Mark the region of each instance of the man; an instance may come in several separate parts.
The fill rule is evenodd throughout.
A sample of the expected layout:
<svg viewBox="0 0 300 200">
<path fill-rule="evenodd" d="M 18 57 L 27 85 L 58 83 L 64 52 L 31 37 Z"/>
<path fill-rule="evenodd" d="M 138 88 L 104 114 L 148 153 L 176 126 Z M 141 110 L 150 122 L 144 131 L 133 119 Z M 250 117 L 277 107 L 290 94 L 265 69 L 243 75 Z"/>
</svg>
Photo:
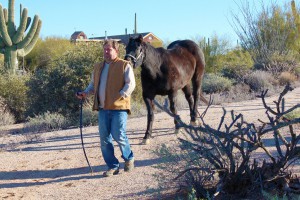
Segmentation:
<svg viewBox="0 0 300 200">
<path fill-rule="evenodd" d="M 130 96 L 135 87 L 135 80 L 133 70 L 129 62 L 123 60 L 118 57 L 118 53 L 119 45 L 117 41 L 111 40 L 106 40 L 103 45 L 104 62 L 95 64 L 91 80 L 87 88 L 83 91 L 76 94 L 79 99 L 84 98 L 90 93 L 94 93 L 94 101 L 93 110 L 98 110 L 98 118 L 101 152 L 108 167 L 107 171 L 103 173 L 103 177 L 107 177 L 118 174 L 120 166 L 118 159 L 114 156 L 114 148 L 112 140 L 113 139 L 118 143 L 125 163 L 124 171 L 126 172 L 131 171 L 134 167 L 134 156 L 130 146 L 126 132 L 127 118 L 131 108 L 130 101 Z"/>
</svg>

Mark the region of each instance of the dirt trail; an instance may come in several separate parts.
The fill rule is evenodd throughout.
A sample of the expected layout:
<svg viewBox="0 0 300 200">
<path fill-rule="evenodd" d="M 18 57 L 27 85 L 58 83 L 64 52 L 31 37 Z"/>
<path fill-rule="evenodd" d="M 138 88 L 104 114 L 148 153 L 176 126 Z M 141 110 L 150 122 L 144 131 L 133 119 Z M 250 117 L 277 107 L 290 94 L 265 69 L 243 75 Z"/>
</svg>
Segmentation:
<svg viewBox="0 0 300 200">
<path fill-rule="evenodd" d="M 173 134 L 174 130 L 173 119 L 169 117 L 166 113 L 159 113 L 155 115 L 154 130 L 154 138 L 149 145 L 140 145 L 146 126 L 146 117 L 128 119 L 128 136 L 130 140 L 135 157 L 135 163 L 136 167 L 132 173 L 124 173 L 123 171 L 118 175 L 107 178 L 102 178 L 102 173 L 106 168 L 100 151 L 97 127 L 92 127 L 84 128 L 84 140 L 88 157 L 91 164 L 95 172 L 92 176 L 89 171 L 82 151 L 80 138 L 79 129 L 74 129 L 40 134 L 45 142 L 26 144 L 23 137 L 17 134 L 13 135 L 8 134 L 0 138 L 0 145 L 3 144 L 13 147 L 7 151 L 0 152 L 0 199 L 45 199 L 50 200 L 65 199 L 138 199 L 159 198 L 157 179 L 153 175 L 159 170 L 154 167 L 162 160 L 152 152 L 163 144 L 174 145 L 178 136 Z M 264 110 L 259 99 L 255 100 L 235 103 L 230 103 L 219 106 L 212 106 L 207 114 L 205 118 L 208 124 L 215 126 L 219 123 L 222 112 L 222 106 L 229 111 L 234 109 L 236 113 L 242 113 L 248 122 L 256 122 L 258 118 L 264 119 Z M 300 88 L 297 88 L 286 96 L 287 105 L 291 106 L 300 103 Z M 184 121 L 188 122 L 188 109 L 178 112 Z M 123 168 L 124 163 L 121 158 L 121 153 L 117 147 L 116 152 Z M 268 102 L 272 102 L 278 96 L 268 98 Z M 204 111 L 204 107 L 200 107 L 200 112 Z"/>
</svg>

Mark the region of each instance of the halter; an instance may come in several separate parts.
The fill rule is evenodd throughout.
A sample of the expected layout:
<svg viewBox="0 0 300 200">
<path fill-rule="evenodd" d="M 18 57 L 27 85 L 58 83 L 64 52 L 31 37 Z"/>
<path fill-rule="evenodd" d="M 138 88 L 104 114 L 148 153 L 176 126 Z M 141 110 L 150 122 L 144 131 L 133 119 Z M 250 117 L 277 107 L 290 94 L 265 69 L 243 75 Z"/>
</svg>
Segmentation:
<svg viewBox="0 0 300 200">
<path fill-rule="evenodd" d="M 127 54 L 125 55 L 133 59 L 133 63 L 135 64 L 137 60 L 141 57 L 142 53 L 142 50 L 137 57 L 134 56 L 130 54 Z"/>
</svg>

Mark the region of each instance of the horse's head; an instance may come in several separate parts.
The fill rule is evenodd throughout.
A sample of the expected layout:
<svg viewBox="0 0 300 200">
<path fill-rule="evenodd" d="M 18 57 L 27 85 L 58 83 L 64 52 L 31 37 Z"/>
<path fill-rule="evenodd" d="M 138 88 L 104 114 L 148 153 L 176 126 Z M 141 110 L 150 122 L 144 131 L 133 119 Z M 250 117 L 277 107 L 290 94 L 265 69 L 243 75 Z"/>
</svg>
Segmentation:
<svg viewBox="0 0 300 200">
<path fill-rule="evenodd" d="M 125 60 L 126 60 L 130 61 L 134 68 L 138 67 L 138 66 L 142 65 L 143 60 L 144 56 L 143 47 L 142 42 L 143 44 L 143 37 L 142 35 L 138 35 L 140 36 L 136 38 L 130 38 L 128 43 L 126 47 L 126 51 Z"/>
</svg>

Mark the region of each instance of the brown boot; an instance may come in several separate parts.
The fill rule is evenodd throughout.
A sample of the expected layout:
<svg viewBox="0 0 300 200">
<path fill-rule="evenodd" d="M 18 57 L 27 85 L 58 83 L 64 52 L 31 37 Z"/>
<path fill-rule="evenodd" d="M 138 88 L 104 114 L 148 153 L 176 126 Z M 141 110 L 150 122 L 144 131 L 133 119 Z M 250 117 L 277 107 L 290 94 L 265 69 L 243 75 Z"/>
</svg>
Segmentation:
<svg viewBox="0 0 300 200">
<path fill-rule="evenodd" d="M 124 170 L 125 172 L 129 172 L 133 170 L 134 168 L 134 157 L 133 159 L 126 161 L 125 162 Z"/>
<path fill-rule="evenodd" d="M 103 173 L 104 178 L 105 177 L 108 177 L 113 175 L 117 175 L 119 172 L 119 168 L 115 169 L 110 169 Z"/>
</svg>

